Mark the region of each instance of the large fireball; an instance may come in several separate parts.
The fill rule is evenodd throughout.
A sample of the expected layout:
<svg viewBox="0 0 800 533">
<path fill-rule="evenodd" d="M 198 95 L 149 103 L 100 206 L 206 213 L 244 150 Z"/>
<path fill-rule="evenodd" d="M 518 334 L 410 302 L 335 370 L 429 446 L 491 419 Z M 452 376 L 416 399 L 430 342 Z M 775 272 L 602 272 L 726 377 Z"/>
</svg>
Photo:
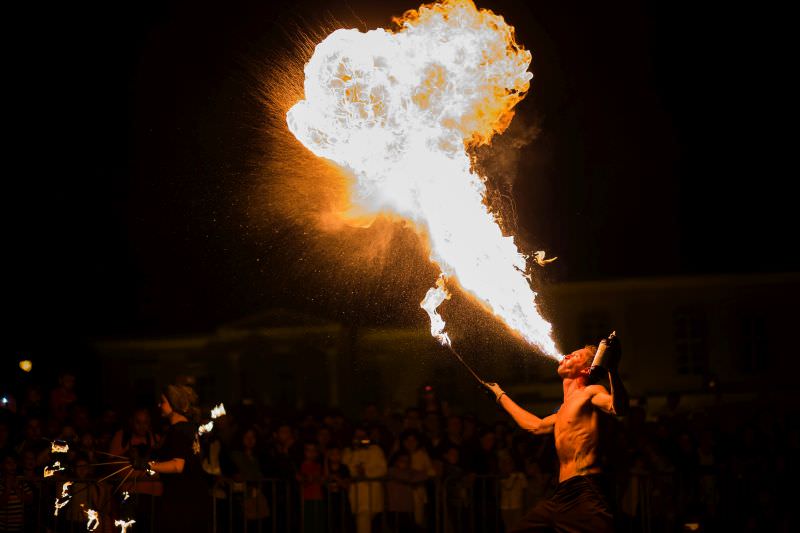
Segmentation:
<svg viewBox="0 0 800 533">
<path fill-rule="evenodd" d="M 429 241 L 431 258 L 439 267 L 446 280 L 456 282 L 525 339 L 547 355 L 557 357 L 549 323 L 540 316 L 526 270 L 526 257 L 519 252 L 512 236 L 504 235 L 485 201 L 486 189 L 483 178 L 474 172 L 468 148 L 489 142 L 492 136 L 505 130 L 513 116 L 513 107 L 524 97 L 532 77 L 528 69 L 532 55 L 514 40 L 514 30 L 501 17 L 487 10 L 478 10 L 471 0 L 451 0 L 424 6 L 397 19 L 397 32 L 378 29 L 363 33 L 354 29 L 335 31 L 318 44 L 305 69 L 305 99 L 292 106 L 287 115 L 288 128 L 313 154 L 333 161 L 356 178 L 352 201 L 367 213 L 390 213 L 412 222 Z"/>
</svg>

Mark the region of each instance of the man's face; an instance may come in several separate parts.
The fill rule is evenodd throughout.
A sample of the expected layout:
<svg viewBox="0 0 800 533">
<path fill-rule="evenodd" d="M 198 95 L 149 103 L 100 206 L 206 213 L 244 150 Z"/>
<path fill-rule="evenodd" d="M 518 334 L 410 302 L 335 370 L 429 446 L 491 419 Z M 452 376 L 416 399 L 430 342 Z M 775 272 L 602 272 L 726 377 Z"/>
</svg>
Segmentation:
<svg viewBox="0 0 800 533">
<path fill-rule="evenodd" d="M 587 348 L 582 348 L 564 356 L 557 369 L 558 375 L 562 378 L 577 378 L 591 365 L 592 355 L 591 350 Z"/>
</svg>

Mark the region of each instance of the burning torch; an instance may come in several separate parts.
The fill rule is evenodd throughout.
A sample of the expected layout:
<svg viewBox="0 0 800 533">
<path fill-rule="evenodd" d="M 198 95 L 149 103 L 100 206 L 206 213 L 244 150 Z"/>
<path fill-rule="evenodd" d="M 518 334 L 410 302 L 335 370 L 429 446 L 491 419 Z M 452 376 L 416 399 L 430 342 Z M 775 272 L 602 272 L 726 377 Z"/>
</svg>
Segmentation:
<svg viewBox="0 0 800 533">
<path fill-rule="evenodd" d="M 615 368 L 619 362 L 620 352 L 620 345 L 615 331 L 612 331 L 608 337 L 600 341 L 592 363 L 590 367 L 588 382 L 592 384 L 599 382 L 603 377 L 607 376 L 609 370 Z"/>
</svg>

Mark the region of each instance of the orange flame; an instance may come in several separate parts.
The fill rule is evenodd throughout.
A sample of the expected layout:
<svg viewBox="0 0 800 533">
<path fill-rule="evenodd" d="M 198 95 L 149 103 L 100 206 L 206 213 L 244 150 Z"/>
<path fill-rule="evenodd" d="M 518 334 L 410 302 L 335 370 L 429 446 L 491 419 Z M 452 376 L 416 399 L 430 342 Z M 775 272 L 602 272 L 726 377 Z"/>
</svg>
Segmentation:
<svg viewBox="0 0 800 533">
<path fill-rule="evenodd" d="M 483 178 L 474 172 L 468 148 L 489 142 L 493 135 L 504 131 L 512 120 L 514 107 L 524 96 L 530 85 L 530 53 L 514 41 L 514 30 L 501 17 L 487 10 L 478 10 L 471 0 L 445 0 L 441 3 L 424 5 L 395 20 L 398 31 L 374 30 L 363 33 L 355 29 L 334 31 L 318 45 L 305 67 L 304 97 L 287 112 L 288 129 L 314 154 L 331 160 L 355 177 L 354 204 L 368 213 L 391 213 L 413 222 L 429 241 L 431 258 L 441 269 L 443 278 L 422 303 L 432 320 L 432 333 L 442 342 L 450 342 L 436 309 L 447 294 L 443 279 L 453 280 L 530 343 L 551 357 L 558 358 L 549 323 L 539 315 L 526 271 L 526 257 L 519 252 L 512 237 L 504 235 L 485 201 L 486 189 Z"/>
</svg>

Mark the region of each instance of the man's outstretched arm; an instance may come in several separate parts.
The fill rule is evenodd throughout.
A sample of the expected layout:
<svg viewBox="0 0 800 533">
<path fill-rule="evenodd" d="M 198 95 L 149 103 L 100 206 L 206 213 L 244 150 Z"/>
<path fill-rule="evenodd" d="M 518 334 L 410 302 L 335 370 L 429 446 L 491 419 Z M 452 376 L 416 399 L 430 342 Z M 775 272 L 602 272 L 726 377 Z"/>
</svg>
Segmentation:
<svg viewBox="0 0 800 533">
<path fill-rule="evenodd" d="M 550 415 L 544 418 L 539 417 L 522 408 L 517 404 L 495 383 L 485 383 L 487 388 L 494 393 L 498 404 L 502 406 L 521 428 L 534 434 L 545 434 L 553 432 L 555 424 L 555 415 Z"/>
</svg>

